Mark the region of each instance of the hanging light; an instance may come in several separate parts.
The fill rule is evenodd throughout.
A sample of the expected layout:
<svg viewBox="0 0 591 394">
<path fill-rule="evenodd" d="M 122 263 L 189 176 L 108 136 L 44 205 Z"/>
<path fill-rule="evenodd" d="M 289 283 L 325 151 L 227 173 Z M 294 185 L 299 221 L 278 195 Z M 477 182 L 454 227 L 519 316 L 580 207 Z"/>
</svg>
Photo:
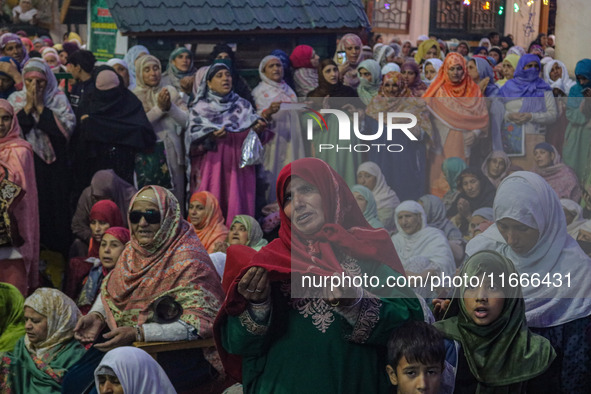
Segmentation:
<svg viewBox="0 0 591 394">
<path fill-rule="evenodd" d="M 514 3 L 514 11 L 515 13 L 519 12 L 520 8 L 518 4 L 516 3 Z"/>
<path fill-rule="evenodd" d="M 471 2 L 471 0 L 463 0 L 463 5 L 466 6 L 470 6 Z"/>
<path fill-rule="evenodd" d="M 384 5 L 385 9 L 389 10 L 391 5 L 389 3 L 385 3 Z"/>
<path fill-rule="evenodd" d="M 503 15 L 504 11 L 504 7 L 502 6 L 500 6 L 498 13 L 498 15 Z"/>
<path fill-rule="evenodd" d="M 483 5 L 482 7 L 484 11 L 490 10 L 491 6 L 490 7 L 490 2 L 488 1 L 486 1 Z"/>
</svg>

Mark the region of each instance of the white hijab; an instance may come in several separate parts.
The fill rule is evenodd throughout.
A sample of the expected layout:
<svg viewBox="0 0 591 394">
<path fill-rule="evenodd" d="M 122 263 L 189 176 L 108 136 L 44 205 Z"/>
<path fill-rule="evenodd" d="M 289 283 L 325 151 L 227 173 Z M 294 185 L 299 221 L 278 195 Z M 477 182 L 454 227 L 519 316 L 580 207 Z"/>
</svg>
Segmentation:
<svg viewBox="0 0 591 394">
<path fill-rule="evenodd" d="M 550 60 L 544 66 L 544 71 L 543 69 L 544 77 L 544 81 L 548 83 L 552 88 L 557 88 L 561 90 L 568 95 L 571 88 L 577 84 L 577 82 L 570 79 L 567 69 L 564 63 L 559 60 Z M 558 63 L 562 70 L 562 76 L 555 81 L 550 80 L 550 72 L 552 68 L 555 63 Z"/>
<path fill-rule="evenodd" d="M 560 199 L 560 202 L 563 208 L 569 211 L 575 215 L 575 216 L 571 224 L 567 225 L 567 231 L 576 241 L 580 228 L 589 221 L 583 217 L 583 208 L 579 204 L 572 200 L 568 199 Z"/>
<path fill-rule="evenodd" d="M 362 171 L 369 173 L 377 178 L 375 187 L 372 192 L 376 201 L 378 211 L 379 210 L 385 208 L 395 209 L 400 203 L 400 201 L 396 194 L 388 185 L 380 168 L 376 163 L 367 161 L 363 163 L 358 167 L 357 174 Z"/>
<path fill-rule="evenodd" d="M 551 327 L 563 324 L 591 315 L 591 259 L 583 251 L 574 239 L 568 235 L 564 213 L 557 195 L 547 182 L 540 176 L 532 172 L 520 171 L 510 175 L 499 185 L 493 205 L 495 221 L 505 218 L 510 218 L 538 230 L 540 234 L 538 241 L 530 251 L 522 255 L 515 253 L 501 236 L 495 224 L 469 242 L 466 249 L 466 254 L 471 255 L 480 250 L 495 250 L 511 260 L 520 274 L 538 274 L 542 280 L 546 274 L 550 274 L 550 281 L 557 284 L 556 277 L 562 274 L 563 286 L 526 286 L 522 288 L 526 306 L 526 318 L 530 327 Z M 566 274 L 570 274 L 570 286 L 567 285 Z"/>
<path fill-rule="evenodd" d="M 99 365 L 94 372 L 96 388 L 100 393 L 98 375 L 109 374 L 110 370 L 115 373 L 120 382 L 125 394 L 176 394 L 176 391 L 165 372 L 155 360 L 147 353 L 141 349 L 129 346 L 125 346 L 116 348 L 106 353 Z"/>
</svg>

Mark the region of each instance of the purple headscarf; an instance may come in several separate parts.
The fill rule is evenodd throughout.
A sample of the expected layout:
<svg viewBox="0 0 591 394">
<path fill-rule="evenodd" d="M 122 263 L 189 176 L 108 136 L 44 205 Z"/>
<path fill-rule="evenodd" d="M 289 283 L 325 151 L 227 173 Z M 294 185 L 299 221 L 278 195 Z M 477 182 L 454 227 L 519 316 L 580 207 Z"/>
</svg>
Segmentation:
<svg viewBox="0 0 591 394">
<path fill-rule="evenodd" d="M 411 85 L 407 86 L 411 92 L 413 97 L 420 97 L 424 94 L 427 89 L 427 85 L 421 80 L 419 66 L 413 61 L 411 60 L 404 63 L 401 67 L 401 71 L 410 70 L 415 72 L 416 76 L 415 80 Z"/>
<path fill-rule="evenodd" d="M 3 50 L 8 43 L 13 42 L 17 42 L 21 44 L 23 46 L 24 56 L 22 60 L 19 65 L 20 65 L 21 69 L 26 63 L 29 59 L 29 57 L 27 49 L 24 45 L 21 39 L 21 37 L 16 34 L 10 33 L 6 33 L 0 36 L 0 48 Z"/>
<path fill-rule="evenodd" d="M 519 112 L 523 113 L 542 112 L 546 110 L 545 100 L 543 98 L 546 91 L 551 90 L 551 88 L 540 76 L 541 65 L 538 55 L 526 54 L 520 58 L 515 71 L 514 78 L 507 81 L 503 87 L 499 90 L 499 95 L 507 101 L 514 100 L 520 98 L 524 98 L 522 106 Z M 525 65 L 534 61 L 538 64 L 538 71 L 534 68 L 524 70 Z"/>
</svg>

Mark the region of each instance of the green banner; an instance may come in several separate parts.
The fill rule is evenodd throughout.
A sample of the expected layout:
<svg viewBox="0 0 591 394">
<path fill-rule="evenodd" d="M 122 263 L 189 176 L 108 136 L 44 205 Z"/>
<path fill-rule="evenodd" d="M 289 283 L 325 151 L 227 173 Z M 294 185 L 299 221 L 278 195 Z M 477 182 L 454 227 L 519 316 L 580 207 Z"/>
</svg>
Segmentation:
<svg viewBox="0 0 591 394">
<path fill-rule="evenodd" d="M 90 7 L 89 25 L 90 35 L 90 51 L 92 51 L 98 61 L 106 61 L 116 56 L 115 52 L 117 37 L 117 27 L 112 16 L 105 0 L 90 0 Z"/>
</svg>

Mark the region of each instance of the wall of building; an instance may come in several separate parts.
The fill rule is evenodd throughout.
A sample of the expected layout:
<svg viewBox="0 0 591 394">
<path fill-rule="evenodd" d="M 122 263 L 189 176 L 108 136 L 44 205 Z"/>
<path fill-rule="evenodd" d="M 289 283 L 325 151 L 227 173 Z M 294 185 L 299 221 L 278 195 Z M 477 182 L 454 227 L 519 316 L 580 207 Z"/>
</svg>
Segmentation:
<svg viewBox="0 0 591 394">
<path fill-rule="evenodd" d="M 556 30 L 556 57 L 565 63 L 570 74 L 574 77 L 574 70 L 577 62 L 584 58 L 591 58 L 591 2 L 588 0 L 557 0 Z"/>
<path fill-rule="evenodd" d="M 506 0 L 505 35 L 512 34 L 515 44 L 520 46 L 527 50 L 530 43 L 539 35 L 539 25 L 541 13 L 542 0 L 534 0 L 529 7 L 527 3 L 531 0 Z M 514 4 L 519 5 L 519 11 L 515 12 Z"/>
</svg>

